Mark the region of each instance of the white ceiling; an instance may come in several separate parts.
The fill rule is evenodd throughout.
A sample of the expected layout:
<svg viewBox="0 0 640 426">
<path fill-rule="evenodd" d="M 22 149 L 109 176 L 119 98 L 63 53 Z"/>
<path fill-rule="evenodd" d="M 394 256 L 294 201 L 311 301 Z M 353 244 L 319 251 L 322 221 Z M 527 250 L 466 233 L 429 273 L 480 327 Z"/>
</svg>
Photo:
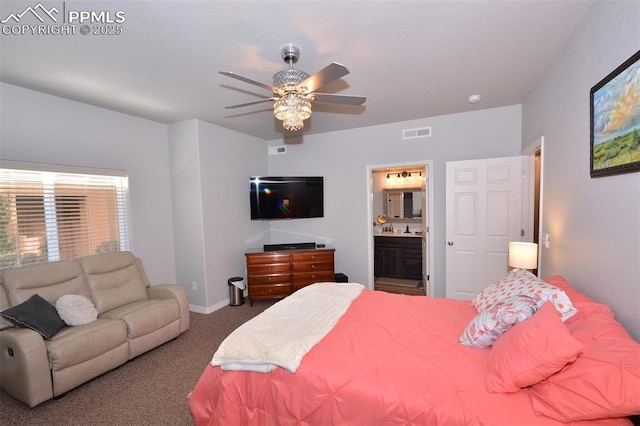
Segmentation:
<svg viewBox="0 0 640 426">
<path fill-rule="evenodd" d="M 61 11 L 95 11 L 124 12 L 125 22 L 121 24 L 122 35 L 80 35 L 78 26 L 74 35 L 0 35 L 1 81 L 164 123 L 170 123 L 195 118 L 267 140 L 286 136 L 267 103 L 228 111 L 224 106 L 254 101 L 271 95 L 269 91 L 218 74 L 223 69 L 271 85 L 272 74 L 287 67 L 280 57 L 281 46 L 294 42 L 303 52 L 295 67 L 312 75 L 333 61 L 344 64 L 351 73 L 319 91 L 368 97 L 365 105 L 356 107 L 314 104 L 312 117 L 305 122 L 304 134 L 319 133 L 522 103 L 527 94 L 540 79 L 594 0 L 356 1 L 73 1 L 43 1 L 45 7 L 55 6 Z M 39 1 L 1 1 L 0 21 Z M 468 104 L 467 97 L 473 94 L 482 94 L 481 103 Z M 37 23 L 32 16 L 24 15 L 21 23 Z"/>
</svg>

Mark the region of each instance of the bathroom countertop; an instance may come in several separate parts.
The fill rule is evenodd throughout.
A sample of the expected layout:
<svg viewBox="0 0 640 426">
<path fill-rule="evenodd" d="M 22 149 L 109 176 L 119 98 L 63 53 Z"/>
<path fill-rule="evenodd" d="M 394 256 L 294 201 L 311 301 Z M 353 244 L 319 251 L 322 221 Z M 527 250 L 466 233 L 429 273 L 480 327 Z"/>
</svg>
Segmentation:
<svg viewBox="0 0 640 426">
<path fill-rule="evenodd" d="M 419 238 L 423 235 L 414 233 L 415 232 L 405 233 L 404 231 L 400 233 L 396 233 L 386 232 L 374 234 L 374 236 L 391 237 L 414 237 Z"/>
</svg>

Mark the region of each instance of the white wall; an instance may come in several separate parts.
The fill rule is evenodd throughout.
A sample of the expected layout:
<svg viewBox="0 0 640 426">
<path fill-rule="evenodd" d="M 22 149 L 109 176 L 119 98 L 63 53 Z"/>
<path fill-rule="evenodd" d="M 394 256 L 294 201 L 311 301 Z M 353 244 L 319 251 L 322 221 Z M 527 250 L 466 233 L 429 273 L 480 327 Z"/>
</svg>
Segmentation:
<svg viewBox="0 0 640 426">
<path fill-rule="evenodd" d="M 168 151 L 167 144 L 167 129 L 165 125 L 7 84 L 0 83 L 0 116 L 2 120 L 0 131 L 0 159 L 124 170 L 128 171 L 132 219 L 132 251 L 143 260 L 149 279 L 155 284 L 175 281 L 174 254 Z"/>
<path fill-rule="evenodd" d="M 207 297 L 206 286 L 205 255 L 203 237 L 203 221 L 202 190 L 200 168 L 198 120 L 190 120 L 169 125 L 168 130 L 172 203 L 175 255 L 176 283 L 182 286 L 186 291 L 192 310 L 204 311 Z M 191 284 L 195 282 L 195 290 Z"/>
<path fill-rule="evenodd" d="M 249 247 L 262 246 L 269 224 L 250 220 L 249 193 L 249 176 L 265 174 L 267 170 L 267 143 L 263 140 L 219 127 L 203 121 L 198 121 L 200 166 L 203 214 L 203 241 L 205 249 L 205 260 L 208 313 L 225 304 L 229 295 L 227 281 L 230 277 L 239 276 L 245 277 L 245 258 L 244 254 Z"/>
<path fill-rule="evenodd" d="M 590 179 L 589 157 L 590 120 L 589 122 L 589 90 L 640 48 L 640 2 L 634 1 L 596 2 L 546 74 L 545 78 L 536 86 L 523 105 L 523 147 L 544 135 L 545 142 L 544 163 L 544 190 L 542 231 L 551 234 L 551 248 L 542 250 L 541 277 L 561 273 L 576 287 L 590 296 L 611 306 L 618 318 L 634 336 L 636 340 L 640 340 L 640 208 L 640 173 Z"/>
<path fill-rule="evenodd" d="M 433 161 L 433 170 L 429 169 L 429 176 L 434 182 L 434 264 L 431 268 L 435 275 L 436 296 L 445 296 L 445 165 L 446 161 L 519 155 L 521 142 L 521 107 L 516 105 L 506 107 L 456 114 L 317 135 L 303 135 L 303 143 L 289 144 L 285 155 L 269 156 L 269 174 L 274 175 L 320 175 L 325 177 L 325 218 L 272 222 L 272 238 L 275 243 L 300 240 L 324 242 L 336 248 L 336 272 L 346 273 L 351 281 L 368 284 L 368 232 L 370 225 L 366 214 L 370 198 L 367 192 L 367 166 L 394 163 Z M 402 141 L 402 129 L 419 127 L 432 126 L 432 137 Z M 281 145 L 283 140 L 269 141 L 270 146 Z"/>
<path fill-rule="evenodd" d="M 266 237 L 268 224 L 264 222 L 251 222 L 249 210 L 249 175 L 254 174 L 265 174 L 267 169 L 265 141 L 198 120 L 190 120 L 169 125 L 169 142 L 171 158 L 171 190 L 173 197 L 177 281 L 187 292 L 192 310 L 208 313 L 225 306 L 229 295 L 227 281 L 232 276 L 245 276 L 245 250 Z M 195 281 L 196 289 L 192 288 Z"/>
</svg>

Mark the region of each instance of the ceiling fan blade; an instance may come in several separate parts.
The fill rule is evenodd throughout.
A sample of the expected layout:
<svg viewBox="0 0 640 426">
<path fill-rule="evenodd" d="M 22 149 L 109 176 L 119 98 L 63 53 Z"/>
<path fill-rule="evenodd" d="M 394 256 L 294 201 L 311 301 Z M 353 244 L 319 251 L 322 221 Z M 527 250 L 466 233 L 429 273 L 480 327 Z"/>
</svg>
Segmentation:
<svg viewBox="0 0 640 426">
<path fill-rule="evenodd" d="M 232 109 L 249 106 L 275 100 L 277 98 L 265 98 L 260 100 L 247 103 L 240 104 L 228 106 L 223 107 L 226 109 Z"/>
<path fill-rule="evenodd" d="M 346 105 L 362 105 L 366 101 L 366 97 L 333 94 L 319 93 L 314 93 L 314 102 L 327 103 L 341 104 Z"/>
<path fill-rule="evenodd" d="M 233 72 L 224 71 L 220 71 L 219 73 L 226 76 L 245 82 L 251 84 L 261 87 L 268 90 L 273 91 L 273 87 L 256 81 L 240 75 Z"/>
<path fill-rule="evenodd" d="M 307 93 L 314 92 L 325 85 L 346 75 L 349 74 L 349 70 L 344 65 L 334 62 L 311 76 L 299 84 L 298 87 L 306 87 Z"/>
</svg>

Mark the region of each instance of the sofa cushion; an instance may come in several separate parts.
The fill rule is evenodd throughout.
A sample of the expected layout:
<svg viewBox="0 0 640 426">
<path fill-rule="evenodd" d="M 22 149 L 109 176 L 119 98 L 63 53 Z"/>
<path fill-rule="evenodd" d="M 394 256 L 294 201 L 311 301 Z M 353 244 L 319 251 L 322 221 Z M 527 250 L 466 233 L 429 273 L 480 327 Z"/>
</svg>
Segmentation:
<svg viewBox="0 0 640 426">
<path fill-rule="evenodd" d="M 18 326 L 29 328 L 39 333 L 46 339 L 51 339 L 61 330 L 67 326 L 58 314 L 54 306 L 37 294 L 35 294 L 25 302 L 0 312 L 1 316 Z"/>
<path fill-rule="evenodd" d="M 91 295 L 80 264 L 72 259 L 62 261 L 37 264 L 14 269 L 9 269 L 2 271 L 2 281 L 5 287 L 11 305 L 18 305 L 37 293 L 51 304 L 55 304 L 58 298 L 67 294 L 78 294 L 87 297 Z"/>
<path fill-rule="evenodd" d="M 5 290 L 4 286 L 0 280 L 0 312 L 10 307 L 9 301 Z M 14 325 L 3 317 L 0 316 L 0 331 L 9 328 L 13 327 Z M 1 279 L 1 273 L 0 276 Z"/>
<path fill-rule="evenodd" d="M 82 363 L 97 357 L 127 342 L 127 331 L 124 322 L 110 319 L 99 319 L 89 324 L 75 327 L 68 327 L 56 335 L 54 339 L 47 343 L 51 370 L 58 371 Z"/>
<path fill-rule="evenodd" d="M 60 297 L 56 302 L 55 307 L 59 315 L 68 326 L 78 326 L 88 324 L 96 320 L 98 315 L 93 303 L 85 296 L 71 294 Z"/>
<path fill-rule="evenodd" d="M 118 319 L 123 320 L 127 327 L 128 338 L 132 339 L 149 334 L 175 321 L 180 319 L 180 308 L 177 300 L 173 299 L 153 299 L 130 303 L 111 310 L 101 316 L 101 318 Z"/>
<path fill-rule="evenodd" d="M 98 313 L 101 314 L 123 305 L 137 301 L 148 299 L 146 287 L 138 269 L 135 257 L 129 252 L 113 252 L 81 258 L 79 261 L 86 275 L 92 298 Z"/>
</svg>

